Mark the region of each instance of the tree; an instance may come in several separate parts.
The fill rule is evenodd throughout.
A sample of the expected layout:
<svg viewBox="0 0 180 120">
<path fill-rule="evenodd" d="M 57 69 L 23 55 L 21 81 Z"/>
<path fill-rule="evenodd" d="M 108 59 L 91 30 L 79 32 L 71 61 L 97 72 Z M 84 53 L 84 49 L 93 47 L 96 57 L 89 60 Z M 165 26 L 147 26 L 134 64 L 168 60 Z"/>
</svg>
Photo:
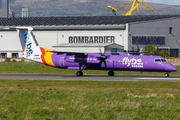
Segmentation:
<svg viewBox="0 0 180 120">
<path fill-rule="evenodd" d="M 152 45 L 147 45 L 143 48 L 143 52 L 148 52 L 143 54 L 145 55 L 150 55 L 154 56 L 159 54 L 159 50 L 158 46 Z"/>
<path fill-rule="evenodd" d="M 158 46 L 152 45 L 147 45 L 143 48 L 143 52 L 148 52 L 143 54 L 145 55 L 149 55 L 156 56 L 169 57 L 170 55 L 170 51 L 168 50 L 160 50 Z"/>
<path fill-rule="evenodd" d="M 169 51 L 163 50 L 159 52 L 159 56 L 165 57 L 165 58 L 170 56 L 170 51 L 168 50 Z"/>
</svg>

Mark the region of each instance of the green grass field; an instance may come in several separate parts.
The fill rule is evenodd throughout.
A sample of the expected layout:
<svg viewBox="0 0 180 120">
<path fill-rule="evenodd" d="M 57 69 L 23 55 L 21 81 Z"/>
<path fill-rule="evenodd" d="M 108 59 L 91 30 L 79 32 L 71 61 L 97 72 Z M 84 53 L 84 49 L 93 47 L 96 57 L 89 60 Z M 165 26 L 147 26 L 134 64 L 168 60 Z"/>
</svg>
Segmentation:
<svg viewBox="0 0 180 120">
<path fill-rule="evenodd" d="M 62 69 L 58 69 L 53 67 L 47 66 L 46 65 L 33 62 L 0 62 L 0 73 L 42 73 L 59 74 L 77 74 L 75 73 L 79 70 L 72 70 Z M 138 71 L 137 72 L 131 71 L 115 71 L 115 74 L 122 75 L 165 75 L 165 72 L 144 72 L 142 73 Z M 86 74 L 107 74 L 108 72 L 109 71 L 101 70 L 83 70 L 83 73 Z M 170 73 L 170 75 L 180 75 L 180 66 L 176 66 L 176 67 L 178 70 L 178 71 Z"/>
<path fill-rule="evenodd" d="M 119 82 L 111 81 L 107 82 L 99 81 L 65 81 L 43 80 L 0 80 L 0 120 L 97 120 L 143 120 L 180 120 L 180 82 Z M 77 70 L 66 70 L 58 69 L 40 64 L 32 62 L 0 62 L 0 73 L 40 73 L 63 74 L 75 74 Z M 125 74 L 146 75 L 144 74 L 153 75 L 164 75 L 164 73 L 153 73 L 145 72 L 141 74 L 140 72 L 133 72 L 116 71 L 115 74 Z M 107 71 L 101 71 L 85 70 L 84 73 L 87 74 L 107 74 Z M 172 75 L 180 75 L 179 70 L 176 72 L 170 74 Z"/>
<path fill-rule="evenodd" d="M 99 119 L 97 120 L 140 120 L 144 119 L 155 120 L 176 120 L 180 119 L 180 100 L 180 82 L 106 82 L 84 81 L 62 81 L 28 80 L 0 80 L 0 119 L 3 120 L 9 119 L 18 120 L 80 120 L 86 119 L 87 120 Z"/>
</svg>

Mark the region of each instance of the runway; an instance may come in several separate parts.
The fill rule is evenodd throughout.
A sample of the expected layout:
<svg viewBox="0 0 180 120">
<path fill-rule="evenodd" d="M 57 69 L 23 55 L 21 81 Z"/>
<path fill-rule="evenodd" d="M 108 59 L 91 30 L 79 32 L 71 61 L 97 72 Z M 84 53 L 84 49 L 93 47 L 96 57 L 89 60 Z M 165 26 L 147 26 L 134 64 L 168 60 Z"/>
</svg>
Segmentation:
<svg viewBox="0 0 180 120">
<path fill-rule="evenodd" d="M 0 73 L 0 79 L 12 79 L 29 80 L 75 80 L 90 81 L 88 80 L 97 81 L 174 81 L 172 82 L 179 81 L 180 83 L 180 76 L 172 76 L 168 77 L 162 76 L 150 76 L 132 75 L 117 75 L 113 76 L 103 75 L 86 75 L 79 77 L 73 74 L 35 74 L 17 73 L 18 74 L 10 73 Z"/>
</svg>

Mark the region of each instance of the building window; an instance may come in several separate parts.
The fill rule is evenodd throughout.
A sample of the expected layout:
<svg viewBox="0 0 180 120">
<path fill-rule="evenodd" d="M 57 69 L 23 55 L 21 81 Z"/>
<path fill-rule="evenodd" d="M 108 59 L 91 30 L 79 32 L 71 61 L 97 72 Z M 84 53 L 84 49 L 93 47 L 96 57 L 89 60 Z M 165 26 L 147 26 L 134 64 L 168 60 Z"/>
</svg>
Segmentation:
<svg viewBox="0 0 180 120">
<path fill-rule="evenodd" d="M 7 53 L 0 53 L 0 58 L 7 58 Z"/>
<path fill-rule="evenodd" d="M 169 27 L 169 34 L 173 34 L 173 28 L 171 27 Z"/>
<path fill-rule="evenodd" d="M 18 53 L 12 53 L 12 58 L 18 58 Z"/>
<path fill-rule="evenodd" d="M 111 48 L 111 53 L 117 53 L 117 48 Z"/>
<path fill-rule="evenodd" d="M 179 57 L 179 49 L 170 49 L 170 57 Z"/>
</svg>

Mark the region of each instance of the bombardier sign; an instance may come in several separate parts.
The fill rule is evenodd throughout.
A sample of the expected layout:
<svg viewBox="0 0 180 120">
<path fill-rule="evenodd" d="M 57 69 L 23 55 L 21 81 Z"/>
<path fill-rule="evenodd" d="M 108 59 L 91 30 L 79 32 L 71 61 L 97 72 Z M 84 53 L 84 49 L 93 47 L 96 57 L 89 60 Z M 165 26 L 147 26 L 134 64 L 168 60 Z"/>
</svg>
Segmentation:
<svg viewBox="0 0 180 120">
<path fill-rule="evenodd" d="M 115 43 L 115 36 L 69 36 L 69 43 Z"/>
<path fill-rule="evenodd" d="M 165 45 L 165 37 L 163 36 L 133 36 L 132 39 L 132 44 L 135 45 L 146 45 L 150 44 L 161 45 Z"/>
</svg>

